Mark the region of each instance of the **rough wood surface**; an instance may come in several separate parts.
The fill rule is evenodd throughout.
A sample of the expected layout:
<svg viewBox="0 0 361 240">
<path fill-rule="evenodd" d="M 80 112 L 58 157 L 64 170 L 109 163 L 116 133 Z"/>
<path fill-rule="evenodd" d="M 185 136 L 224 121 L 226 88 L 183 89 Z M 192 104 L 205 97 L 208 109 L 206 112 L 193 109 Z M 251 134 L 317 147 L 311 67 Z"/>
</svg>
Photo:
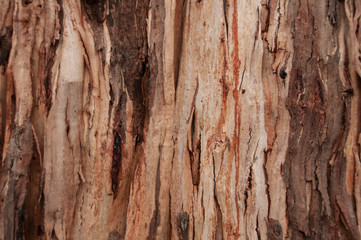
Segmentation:
<svg viewBox="0 0 361 240">
<path fill-rule="evenodd" d="M 218 239 L 361 239 L 361 164 L 360 160 L 361 80 L 361 2 L 356 0 L 109 0 L 0 0 L 0 239 Z"/>
</svg>

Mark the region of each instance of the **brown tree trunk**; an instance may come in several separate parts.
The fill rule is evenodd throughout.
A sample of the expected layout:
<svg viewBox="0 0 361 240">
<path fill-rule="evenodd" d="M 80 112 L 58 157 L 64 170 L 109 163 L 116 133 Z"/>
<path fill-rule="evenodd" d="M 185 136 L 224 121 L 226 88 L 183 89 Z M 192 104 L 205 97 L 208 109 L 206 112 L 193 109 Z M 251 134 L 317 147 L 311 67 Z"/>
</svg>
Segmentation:
<svg viewBox="0 0 361 240">
<path fill-rule="evenodd" d="M 361 163 L 360 159 L 361 81 L 361 0 L 108 0 L 0 0 L 0 149 L 2 162 L 0 169 L 0 239 L 232 239 L 361 239 Z"/>
</svg>

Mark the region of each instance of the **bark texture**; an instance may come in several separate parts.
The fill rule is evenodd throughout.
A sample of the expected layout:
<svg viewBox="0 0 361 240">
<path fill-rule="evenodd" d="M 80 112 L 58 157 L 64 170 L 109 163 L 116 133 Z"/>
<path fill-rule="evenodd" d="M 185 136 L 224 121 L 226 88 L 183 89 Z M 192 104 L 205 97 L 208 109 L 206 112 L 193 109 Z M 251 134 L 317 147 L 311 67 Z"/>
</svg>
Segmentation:
<svg viewBox="0 0 361 240">
<path fill-rule="evenodd" d="M 361 130 L 361 0 L 65 0 L 0 0 L 0 151 L 1 155 L 0 178 L 0 239 L 148 239 L 336 239 L 361 239 L 361 162 L 360 158 Z"/>
</svg>

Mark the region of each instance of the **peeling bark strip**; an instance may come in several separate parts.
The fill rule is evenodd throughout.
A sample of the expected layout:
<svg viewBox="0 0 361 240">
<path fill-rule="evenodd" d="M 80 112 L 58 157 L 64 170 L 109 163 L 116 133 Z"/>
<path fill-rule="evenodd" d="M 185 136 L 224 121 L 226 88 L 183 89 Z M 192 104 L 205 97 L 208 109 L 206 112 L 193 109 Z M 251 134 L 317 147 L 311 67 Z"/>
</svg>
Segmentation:
<svg viewBox="0 0 361 240">
<path fill-rule="evenodd" d="M 8 0 L 0 2 L 0 239 L 215 239 L 361 239 L 361 167 L 360 154 L 361 86 L 361 35 L 360 27 L 361 5 L 359 1 L 279 0 L 206 0 L 143 0 L 88 0 Z"/>
</svg>

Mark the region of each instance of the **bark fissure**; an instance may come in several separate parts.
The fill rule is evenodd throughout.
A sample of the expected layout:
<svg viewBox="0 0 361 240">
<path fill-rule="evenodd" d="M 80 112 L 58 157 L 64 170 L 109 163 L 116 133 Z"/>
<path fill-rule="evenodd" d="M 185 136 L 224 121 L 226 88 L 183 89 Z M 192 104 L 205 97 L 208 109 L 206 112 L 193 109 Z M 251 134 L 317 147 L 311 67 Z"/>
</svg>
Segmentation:
<svg viewBox="0 0 361 240">
<path fill-rule="evenodd" d="M 224 20 L 226 28 L 226 29 L 227 43 L 228 41 L 229 36 L 228 31 L 228 13 L 227 15 L 228 7 L 228 2 L 227 0 L 223 0 L 223 6 L 224 16 Z"/>
<path fill-rule="evenodd" d="M 184 31 L 185 25 L 184 27 L 186 17 L 186 13 L 189 0 L 183 0 L 178 2 L 181 2 L 177 4 L 182 5 L 175 8 L 176 12 L 181 12 L 180 17 L 176 18 L 175 19 L 175 28 L 180 28 L 180 32 L 174 36 L 177 38 L 175 40 L 176 42 L 174 50 L 175 54 L 174 53 L 175 63 L 175 90 L 177 90 L 178 84 L 179 75 L 180 61 L 182 54 L 183 39 Z"/>
</svg>

